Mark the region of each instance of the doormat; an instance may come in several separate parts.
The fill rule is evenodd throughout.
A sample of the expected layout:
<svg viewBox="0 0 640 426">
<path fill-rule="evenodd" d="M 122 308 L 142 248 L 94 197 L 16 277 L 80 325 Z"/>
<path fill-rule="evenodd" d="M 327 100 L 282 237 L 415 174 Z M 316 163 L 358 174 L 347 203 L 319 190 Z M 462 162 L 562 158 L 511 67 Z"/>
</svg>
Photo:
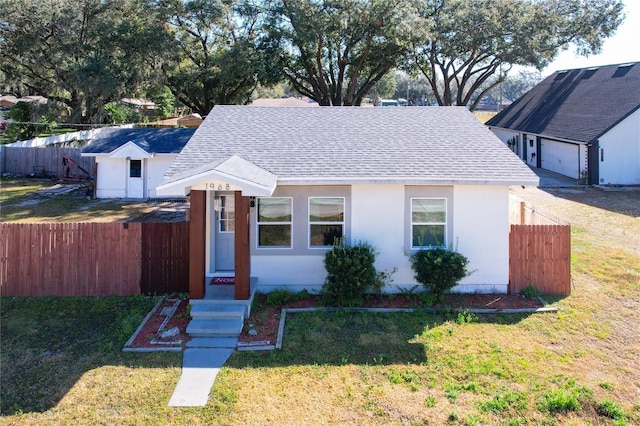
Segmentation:
<svg viewBox="0 0 640 426">
<path fill-rule="evenodd" d="M 235 283 L 235 277 L 215 277 L 211 280 L 210 285 L 234 285 Z"/>
</svg>

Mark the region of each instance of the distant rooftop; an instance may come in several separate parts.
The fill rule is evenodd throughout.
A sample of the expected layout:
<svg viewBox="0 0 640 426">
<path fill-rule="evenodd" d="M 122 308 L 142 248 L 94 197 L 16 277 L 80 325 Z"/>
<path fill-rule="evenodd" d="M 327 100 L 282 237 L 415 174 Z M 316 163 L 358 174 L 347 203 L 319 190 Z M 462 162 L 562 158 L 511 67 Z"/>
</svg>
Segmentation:
<svg viewBox="0 0 640 426">
<path fill-rule="evenodd" d="M 548 77 L 504 110 L 489 120 L 486 126 L 510 129 L 558 138 L 586 142 L 593 142 L 629 115 L 640 108 L 640 62 L 558 71 Z"/>
</svg>

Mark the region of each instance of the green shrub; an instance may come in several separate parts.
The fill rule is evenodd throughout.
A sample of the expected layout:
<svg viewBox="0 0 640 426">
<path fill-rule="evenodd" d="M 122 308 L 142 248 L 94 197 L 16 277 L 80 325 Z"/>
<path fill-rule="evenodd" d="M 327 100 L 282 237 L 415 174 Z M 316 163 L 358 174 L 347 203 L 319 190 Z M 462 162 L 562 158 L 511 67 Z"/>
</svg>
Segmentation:
<svg viewBox="0 0 640 426">
<path fill-rule="evenodd" d="M 384 270 L 376 273 L 376 278 L 373 283 L 372 288 L 373 292 L 379 297 L 382 293 L 383 289 L 391 285 L 393 281 L 393 275 L 399 268 L 395 267 L 390 271 Z"/>
<path fill-rule="evenodd" d="M 329 302 L 342 306 L 352 306 L 361 304 L 366 293 L 373 288 L 377 275 L 374 265 L 375 259 L 375 250 L 369 243 L 360 243 L 351 247 L 342 241 L 325 254 L 324 261 L 327 277 L 323 286 L 323 295 Z"/>
<path fill-rule="evenodd" d="M 420 250 L 410 257 L 412 268 L 415 272 L 415 276 L 416 280 L 432 293 L 437 301 L 441 301 L 445 292 L 453 287 L 463 278 L 467 275 L 467 269 L 468 259 L 459 253 L 442 248 L 434 248 L 436 249 Z"/>
<path fill-rule="evenodd" d="M 536 298 L 540 296 L 539 292 L 533 285 L 529 285 L 520 292 L 521 295 L 528 298 Z"/>
</svg>

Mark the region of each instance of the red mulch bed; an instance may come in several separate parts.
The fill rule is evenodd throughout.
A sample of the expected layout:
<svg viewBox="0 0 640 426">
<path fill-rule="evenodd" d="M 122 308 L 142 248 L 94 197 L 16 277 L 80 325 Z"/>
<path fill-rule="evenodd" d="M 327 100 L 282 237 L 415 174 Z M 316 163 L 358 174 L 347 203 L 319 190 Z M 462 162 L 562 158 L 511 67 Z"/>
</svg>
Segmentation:
<svg viewBox="0 0 640 426">
<path fill-rule="evenodd" d="M 250 345 L 274 345 L 276 341 L 280 318 L 282 309 L 319 307 L 318 296 L 312 296 L 280 306 L 265 305 L 265 294 L 257 294 L 261 307 L 253 310 L 250 318 L 245 321 L 245 326 L 239 338 L 239 342 Z M 450 294 L 445 296 L 444 301 L 431 306 L 435 308 L 451 309 L 460 308 L 466 309 L 479 308 L 502 309 L 529 308 L 539 308 L 544 306 L 538 299 L 528 298 L 519 295 L 491 294 Z M 165 317 L 161 315 L 163 308 L 172 306 L 175 302 L 170 299 L 165 299 L 152 314 L 132 343 L 131 348 L 154 348 L 159 349 L 177 345 L 159 345 L 151 343 Z M 422 307 L 415 295 L 405 295 L 399 294 L 392 297 L 385 295 L 377 297 L 369 297 L 362 306 L 368 308 L 417 308 Z M 166 330 L 177 326 L 181 332 L 173 339 L 181 341 L 182 348 L 191 339 L 186 333 L 186 328 L 190 320 L 187 311 L 188 300 L 183 299 L 174 314 L 164 328 Z M 258 333 L 254 335 L 249 334 L 250 329 Z"/>
<path fill-rule="evenodd" d="M 164 328 L 165 331 L 177 326 L 180 331 L 178 335 L 170 339 L 173 341 L 181 340 L 181 344 L 151 344 L 152 340 L 156 337 L 159 332 L 159 328 L 166 317 L 161 314 L 163 309 L 167 307 L 172 307 L 177 299 L 164 299 L 153 312 L 151 316 L 140 331 L 130 346 L 132 348 L 149 348 L 160 349 L 170 347 L 181 346 L 183 347 L 190 338 L 186 333 L 186 328 L 190 320 L 187 310 L 188 300 L 186 299 L 181 300 L 178 307 Z"/>
</svg>

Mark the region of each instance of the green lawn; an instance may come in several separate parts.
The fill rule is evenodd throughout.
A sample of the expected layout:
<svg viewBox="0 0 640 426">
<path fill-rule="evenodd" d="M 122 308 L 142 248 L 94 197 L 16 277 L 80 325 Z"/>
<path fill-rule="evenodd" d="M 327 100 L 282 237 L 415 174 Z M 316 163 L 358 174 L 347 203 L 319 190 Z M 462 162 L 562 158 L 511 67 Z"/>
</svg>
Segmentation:
<svg viewBox="0 0 640 426">
<path fill-rule="evenodd" d="M 144 424 L 226 425 L 245 424 L 446 424 L 467 425 L 640 424 L 640 321 L 640 260 L 634 250 L 609 244 L 601 235 L 581 226 L 573 230 L 573 295 L 553 302 L 561 310 L 556 313 L 511 316 L 501 315 L 482 316 L 415 313 L 388 314 L 325 312 L 288 314 L 283 347 L 279 352 L 235 352 L 219 374 L 206 408 L 172 408 L 166 406 L 180 375 L 181 354 L 124 354 L 120 349 L 155 300 L 144 298 L 85 298 L 1 299 L 1 424 Z M 638 214 L 617 217 L 628 237 L 640 231 Z M 576 215 L 598 221 L 603 213 L 587 205 L 571 206 Z"/>
</svg>

